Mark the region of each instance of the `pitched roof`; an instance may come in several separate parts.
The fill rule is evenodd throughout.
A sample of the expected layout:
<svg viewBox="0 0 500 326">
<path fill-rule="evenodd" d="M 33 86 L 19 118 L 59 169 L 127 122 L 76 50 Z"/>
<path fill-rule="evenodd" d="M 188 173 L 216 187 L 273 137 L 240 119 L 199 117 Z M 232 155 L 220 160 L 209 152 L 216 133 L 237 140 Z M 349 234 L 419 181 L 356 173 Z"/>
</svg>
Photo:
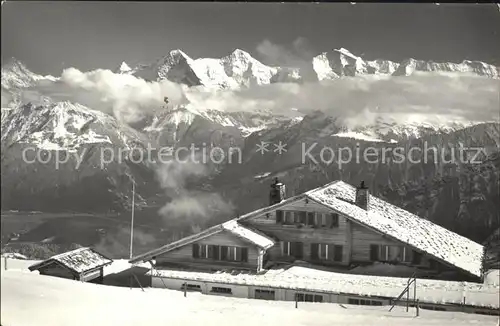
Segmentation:
<svg viewBox="0 0 500 326">
<path fill-rule="evenodd" d="M 371 195 L 367 211 L 354 204 L 356 188 L 342 181 L 337 181 L 316 189 L 306 192 L 307 197 L 344 215 L 355 222 L 375 231 L 382 233 L 429 255 L 438 260 L 454 266 L 475 276 L 481 277 L 481 271 L 483 251 L 483 246 L 467 238 L 453 232 Z"/>
<path fill-rule="evenodd" d="M 368 210 L 363 209 L 354 204 L 356 187 L 338 180 L 287 199 L 277 204 L 265 207 L 242 216 L 237 220 L 246 220 L 275 210 L 289 203 L 305 198 L 314 201 L 342 214 L 352 221 L 410 246 L 433 257 L 437 260 L 456 267 L 477 277 L 481 277 L 481 271 L 483 251 L 483 246 L 467 238 L 453 232 L 374 196 L 370 195 Z"/>
<path fill-rule="evenodd" d="M 239 224 L 235 218 L 226 222 L 209 228 L 199 233 L 183 238 L 179 240 L 137 256 L 128 261 L 133 264 L 151 259 L 155 256 L 162 254 L 203 239 L 223 231 L 227 231 L 230 232 L 236 236 L 256 245 L 257 246 L 266 249 L 274 245 L 275 244 L 274 240 L 259 232 Z"/>
<path fill-rule="evenodd" d="M 83 247 L 74 250 L 53 256 L 48 259 L 28 267 L 30 271 L 36 270 L 55 262 L 59 263 L 78 274 L 113 263 L 112 259 L 108 258 L 91 248 Z"/>
</svg>

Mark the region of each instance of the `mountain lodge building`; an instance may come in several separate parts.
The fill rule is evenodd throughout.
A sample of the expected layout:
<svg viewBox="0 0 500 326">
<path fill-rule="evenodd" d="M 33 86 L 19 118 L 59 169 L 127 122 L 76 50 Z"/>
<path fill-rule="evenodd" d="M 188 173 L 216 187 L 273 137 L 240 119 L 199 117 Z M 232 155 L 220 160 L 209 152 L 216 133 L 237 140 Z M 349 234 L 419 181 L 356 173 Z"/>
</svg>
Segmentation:
<svg viewBox="0 0 500 326">
<path fill-rule="evenodd" d="M 429 283 L 419 292 L 423 301 L 432 296 L 441 296 L 440 300 L 465 305 L 465 284 L 470 287 L 480 287 L 483 276 L 484 247 L 466 238 L 371 195 L 363 181 L 357 188 L 342 181 L 335 181 L 293 197 L 285 198 L 285 186 L 276 179 L 270 189 L 270 205 L 130 259 L 131 264 L 150 262 L 152 286 L 214 294 L 273 300 L 296 300 L 347 303 L 361 301 L 377 292 L 385 292 L 374 304 L 390 304 L 407 284 L 408 277 L 419 278 L 419 284 Z M 475 310 L 482 299 L 488 305 L 499 297 L 495 291 L 474 297 Z M 398 268 L 405 270 L 406 275 L 393 275 Z M 457 288 L 456 292 L 450 292 L 446 288 Z M 446 299 L 452 293 L 456 297 Z M 363 274 L 357 272 L 364 268 Z"/>
</svg>

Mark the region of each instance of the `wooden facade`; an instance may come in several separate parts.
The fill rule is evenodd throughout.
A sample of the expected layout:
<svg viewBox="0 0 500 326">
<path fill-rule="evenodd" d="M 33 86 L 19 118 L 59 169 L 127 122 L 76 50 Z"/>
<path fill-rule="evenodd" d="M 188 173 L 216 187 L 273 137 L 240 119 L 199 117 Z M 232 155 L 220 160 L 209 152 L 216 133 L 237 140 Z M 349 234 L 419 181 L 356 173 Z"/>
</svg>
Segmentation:
<svg viewBox="0 0 500 326">
<path fill-rule="evenodd" d="M 157 267 L 163 267 L 174 266 L 198 269 L 220 270 L 221 269 L 238 269 L 254 271 L 258 271 L 262 266 L 264 252 L 254 245 L 238 237 L 227 231 L 221 231 L 221 232 L 211 235 L 155 257 Z"/>
<path fill-rule="evenodd" d="M 158 268 L 174 267 L 184 269 L 210 270 L 235 269 L 257 272 L 275 264 L 288 263 L 298 260 L 325 266 L 345 268 L 360 265 L 367 265 L 377 262 L 386 262 L 438 271 L 447 270 L 444 266 L 434 261 L 425 255 L 377 231 L 372 230 L 325 206 L 305 197 L 301 197 L 246 219 L 237 221 L 244 227 L 256 230 L 276 240 L 276 245 L 264 250 L 226 230 L 189 242 L 177 248 L 154 256 Z"/>
<path fill-rule="evenodd" d="M 274 210 L 250 218 L 239 222 L 245 226 L 252 227 L 280 241 L 266 252 L 265 257 L 266 262 L 284 262 L 298 260 L 309 262 L 317 265 L 334 266 L 347 266 L 369 264 L 376 262 L 387 262 L 429 269 L 433 267 L 436 271 L 446 269 L 424 255 L 385 235 L 354 222 L 343 215 L 306 197 L 288 203 Z"/>
</svg>

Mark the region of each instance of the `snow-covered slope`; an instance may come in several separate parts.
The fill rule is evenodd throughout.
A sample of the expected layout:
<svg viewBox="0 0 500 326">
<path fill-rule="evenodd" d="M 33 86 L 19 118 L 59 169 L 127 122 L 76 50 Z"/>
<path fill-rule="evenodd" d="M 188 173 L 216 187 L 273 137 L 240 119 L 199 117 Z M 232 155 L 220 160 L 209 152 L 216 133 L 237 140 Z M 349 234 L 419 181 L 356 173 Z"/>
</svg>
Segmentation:
<svg viewBox="0 0 500 326">
<path fill-rule="evenodd" d="M 409 326 L 416 325 L 438 326 L 448 324 L 459 326 L 466 325 L 496 326 L 497 316 L 421 310 L 417 319 L 413 310 L 407 312 L 397 307 L 390 314 L 387 307 L 365 307 L 361 306 L 311 303 L 299 303 L 298 308 L 291 302 L 271 301 L 207 295 L 189 291 L 186 298 L 182 291 L 148 288 L 144 289 L 108 286 L 80 282 L 25 272 L 8 270 L 1 273 L 2 324 L 23 326 L 102 325 L 139 326 L 153 324 L 163 325 L 167 317 L 169 324 L 181 326 L 202 324 L 208 326 L 231 325 L 236 324 L 244 326 L 258 324 L 264 326 L 283 324 L 302 326 L 344 325 L 349 326 L 373 325 L 394 326 L 404 324 Z M 167 315 L 151 311 L 165 311 L 165 307 L 176 312 Z"/>
<path fill-rule="evenodd" d="M 76 150 L 83 145 L 104 143 L 116 145 L 120 144 L 127 147 L 132 144 L 140 142 L 140 135 L 124 125 L 120 125 L 113 117 L 99 111 L 95 111 L 81 105 L 68 102 L 59 102 L 53 104 L 37 106 L 30 103 L 11 110 L 3 110 L 1 123 L 2 133 L 1 137 L 2 145 L 9 146 L 16 143 L 28 144 L 33 145 L 41 149 L 52 150 L 66 150 L 70 152 Z"/>
</svg>

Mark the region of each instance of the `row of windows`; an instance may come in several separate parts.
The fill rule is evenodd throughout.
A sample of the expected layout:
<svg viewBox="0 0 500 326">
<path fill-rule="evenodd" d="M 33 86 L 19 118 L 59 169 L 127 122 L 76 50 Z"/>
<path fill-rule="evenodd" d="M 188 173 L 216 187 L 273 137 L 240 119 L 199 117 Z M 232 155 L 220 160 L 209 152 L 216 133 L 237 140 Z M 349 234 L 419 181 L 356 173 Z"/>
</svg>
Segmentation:
<svg viewBox="0 0 500 326">
<path fill-rule="evenodd" d="M 363 305 L 378 306 L 382 306 L 383 304 L 383 302 L 382 301 L 363 299 L 357 299 L 349 298 L 348 300 L 348 304 L 359 305 Z"/>
<path fill-rule="evenodd" d="M 339 215 L 336 213 L 323 213 L 300 211 L 288 211 L 276 210 L 276 223 L 286 225 L 301 225 L 314 227 L 319 228 L 335 228 L 339 227 Z"/>
<path fill-rule="evenodd" d="M 404 246 L 390 245 L 370 245 L 370 260 L 373 261 L 399 262 L 410 262 L 416 265 L 420 264 L 421 258 L 421 254 L 408 248 Z"/>
<path fill-rule="evenodd" d="M 192 291 L 202 292 L 201 291 L 201 287 L 200 285 L 192 284 L 184 284 L 181 286 L 181 290 Z"/>
<path fill-rule="evenodd" d="M 248 248 L 243 247 L 223 246 L 215 245 L 193 244 L 192 247 L 192 257 L 198 259 L 211 259 L 219 261 L 247 262 L 248 262 Z"/>
<path fill-rule="evenodd" d="M 316 243 L 312 243 L 310 249 L 310 258 L 314 260 L 329 260 L 337 262 L 341 262 L 343 257 L 343 246 L 339 245 Z M 304 247 L 302 242 L 282 242 L 282 254 L 285 255 L 295 257 L 296 259 L 300 259 L 304 258 L 304 252 L 303 247 Z"/>
<path fill-rule="evenodd" d="M 323 302 L 323 297 L 322 295 L 310 294 L 300 293 L 296 293 L 296 301 L 303 302 L 315 302 L 319 303 Z"/>
<path fill-rule="evenodd" d="M 217 287 L 212 287 L 211 290 L 211 292 L 216 293 L 228 294 L 232 294 L 232 290 L 231 288 Z"/>
</svg>

